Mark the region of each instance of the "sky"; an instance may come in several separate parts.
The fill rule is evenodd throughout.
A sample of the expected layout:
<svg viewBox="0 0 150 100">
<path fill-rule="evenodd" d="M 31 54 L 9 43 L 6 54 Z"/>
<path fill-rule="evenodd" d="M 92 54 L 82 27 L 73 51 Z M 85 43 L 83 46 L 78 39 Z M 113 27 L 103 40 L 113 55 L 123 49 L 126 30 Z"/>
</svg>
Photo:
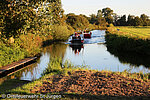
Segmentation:
<svg viewBox="0 0 150 100">
<path fill-rule="evenodd" d="M 141 14 L 145 14 L 149 16 L 150 16 L 150 0 L 62 0 L 62 6 L 65 11 L 65 14 L 72 13 L 74 13 L 78 15 L 80 14 L 84 14 L 84 15 L 88 16 L 92 14 L 97 14 L 97 11 L 107 7 L 111 8 L 114 12 L 115 13 L 118 15 L 125 15 L 123 14 L 127 15 L 132 14 L 130 15 L 140 16 Z"/>
</svg>

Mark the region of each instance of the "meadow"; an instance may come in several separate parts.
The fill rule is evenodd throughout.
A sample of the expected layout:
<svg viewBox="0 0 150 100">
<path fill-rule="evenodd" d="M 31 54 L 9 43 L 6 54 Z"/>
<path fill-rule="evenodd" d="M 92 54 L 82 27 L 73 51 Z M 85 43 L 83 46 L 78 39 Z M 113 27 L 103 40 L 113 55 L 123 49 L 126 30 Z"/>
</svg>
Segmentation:
<svg viewBox="0 0 150 100">
<path fill-rule="evenodd" d="M 148 39 L 149 41 L 150 37 L 150 27 L 142 27 L 138 26 L 140 27 L 136 26 L 138 27 L 130 26 L 125 27 L 121 26 L 123 27 L 109 27 L 108 30 L 109 31 L 113 34 L 115 34 L 127 37 L 137 39 L 141 39 L 145 40 Z"/>
</svg>

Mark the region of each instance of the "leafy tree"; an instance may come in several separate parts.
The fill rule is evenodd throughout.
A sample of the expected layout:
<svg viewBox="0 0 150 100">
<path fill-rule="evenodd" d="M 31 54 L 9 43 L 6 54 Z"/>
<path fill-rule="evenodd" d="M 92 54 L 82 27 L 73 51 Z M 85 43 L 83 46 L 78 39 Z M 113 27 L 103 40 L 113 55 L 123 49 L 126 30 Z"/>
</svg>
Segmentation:
<svg viewBox="0 0 150 100">
<path fill-rule="evenodd" d="M 135 17 L 134 15 L 128 15 L 127 24 L 129 26 L 134 26 L 135 24 L 135 19 L 134 21 Z"/>
<path fill-rule="evenodd" d="M 106 22 L 105 18 L 104 18 L 101 10 L 98 10 L 97 14 L 97 18 L 96 25 L 105 26 L 106 26 Z"/>
<path fill-rule="evenodd" d="M 97 18 L 102 18 L 103 16 L 103 14 L 101 10 L 98 10 L 97 14 Z"/>
<path fill-rule="evenodd" d="M 142 26 L 143 24 L 143 23 L 142 19 L 137 16 L 136 16 L 134 20 L 135 21 L 135 25 L 133 26 Z"/>
<path fill-rule="evenodd" d="M 95 14 L 91 14 L 90 17 L 89 22 L 92 24 L 96 24 L 97 20 L 97 16 Z"/>
<path fill-rule="evenodd" d="M 1 0 L 0 3 L 0 24 L 2 36 L 6 37 L 7 38 L 12 37 L 10 36 L 15 36 L 20 34 L 20 29 L 22 29 L 25 24 L 26 26 L 28 22 L 33 20 L 33 19 L 35 15 L 35 11 L 32 10 L 34 9 L 30 7 L 29 2 L 28 0 L 28 2 L 23 0 Z"/>
<path fill-rule="evenodd" d="M 68 24 L 74 28 L 76 30 L 82 30 L 87 28 L 89 24 L 89 20 L 88 22 L 87 18 L 83 17 L 85 16 L 80 15 L 68 14 L 69 15 L 65 15 L 67 16 L 67 21 L 66 19 L 67 24 Z"/>
<path fill-rule="evenodd" d="M 113 18 L 115 27 L 117 24 L 117 22 L 120 17 L 115 13 L 113 13 Z"/>
<path fill-rule="evenodd" d="M 126 15 L 124 15 L 119 19 L 118 19 L 116 24 L 119 26 L 126 26 L 127 24 L 126 19 Z"/>
<path fill-rule="evenodd" d="M 113 10 L 111 10 L 111 9 L 107 7 L 108 8 L 104 8 L 103 7 L 102 12 L 107 23 L 108 21 L 109 25 L 111 23 L 113 23 L 113 19 L 112 14 L 113 16 Z"/>
<path fill-rule="evenodd" d="M 143 22 L 143 26 L 148 26 L 150 21 L 149 17 L 147 15 L 143 14 L 139 17 L 141 18 Z"/>
<path fill-rule="evenodd" d="M 61 4 L 61 0 L 1 0 L 0 3 L 0 32 L 2 37 L 6 38 L 19 36 L 21 34 L 33 33 L 34 34 L 40 34 L 44 35 L 49 34 L 51 29 L 51 25 L 55 24 L 59 24 L 65 22 L 65 16 L 63 15 L 64 11 L 62 8 Z"/>
<path fill-rule="evenodd" d="M 50 0 L 50 4 L 53 6 L 51 6 L 51 10 L 53 17 L 53 21 L 54 23 L 52 24 L 61 24 L 65 22 L 64 10 L 62 8 L 61 0 Z"/>
</svg>

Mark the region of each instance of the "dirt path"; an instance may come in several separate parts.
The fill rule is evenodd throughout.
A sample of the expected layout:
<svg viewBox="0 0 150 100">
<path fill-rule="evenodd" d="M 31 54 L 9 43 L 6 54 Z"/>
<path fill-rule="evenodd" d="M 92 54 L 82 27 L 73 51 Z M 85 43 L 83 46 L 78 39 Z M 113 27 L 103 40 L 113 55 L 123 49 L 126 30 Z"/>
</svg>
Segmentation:
<svg viewBox="0 0 150 100">
<path fill-rule="evenodd" d="M 107 72 L 103 72 L 83 71 L 76 71 L 67 76 L 59 75 L 51 76 L 45 80 L 47 80 L 48 81 L 43 81 L 42 86 L 35 86 L 34 89 L 31 89 L 31 92 L 34 93 L 74 93 L 86 95 L 87 94 L 93 95 L 112 96 L 150 96 L 150 82 L 143 81 L 141 80 L 128 78 L 123 76 L 112 73 Z"/>
</svg>

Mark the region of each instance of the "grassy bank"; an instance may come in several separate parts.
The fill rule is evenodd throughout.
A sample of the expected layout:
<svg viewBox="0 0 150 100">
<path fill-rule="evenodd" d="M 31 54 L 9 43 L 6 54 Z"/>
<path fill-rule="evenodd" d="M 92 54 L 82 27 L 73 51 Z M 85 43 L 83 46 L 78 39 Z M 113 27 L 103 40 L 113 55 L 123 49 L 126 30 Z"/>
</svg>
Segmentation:
<svg viewBox="0 0 150 100">
<path fill-rule="evenodd" d="M 42 45 L 42 38 L 38 35 L 30 34 L 26 34 L 28 35 L 20 35 L 19 38 L 15 38 L 14 42 L 13 43 L 9 43 L 9 40 L 4 41 L 0 40 L 0 67 L 4 66 L 13 62 L 23 59 L 27 57 L 31 57 L 36 55 L 36 54 L 40 53 L 40 49 Z"/>
<path fill-rule="evenodd" d="M 107 33 L 106 36 L 106 43 L 108 48 L 114 51 L 119 51 L 130 52 L 134 52 L 140 54 L 146 55 L 150 55 L 149 48 L 150 50 L 150 36 L 149 32 L 150 28 L 148 27 L 142 27 L 144 28 L 140 27 L 111 27 L 105 32 Z"/>
<path fill-rule="evenodd" d="M 73 34 L 74 30 L 69 26 L 65 25 L 53 25 L 51 31 L 51 33 L 48 33 L 44 35 L 34 34 L 30 33 L 26 34 L 22 34 L 18 37 L 14 38 L 11 39 L 13 40 L 2 38 L 4 37 L 0 37 L 0 67 L 4 66 L 13 62 L 23 59 L 27 57 L 31 57 L 36 55 L 37 54 L 41 52 L 41 48 L 44 46 L 49 45 L 49 44 L 54 42 L 55 41 L 63 41 L 67 40 L 70 35 Z"/>
<path fill-rule="evenodd" d="M 6 91 L 2 93 L 21 94 L 46 94 L 53 95 L 51 94 L 61 95 L 61 99 L 86 99 L 90 98 L 95 99 L 105 98 L 103 99 L 110 98 L 118 99 L 123 98 L 133 98 L 134 96 L 138 96 L 135 98 L 147 98 L 150 94 L 150 88 L 149 74 L 136 73 L 132 73 L 132 74 L 125 71 L 123 72 L 100 71 L 93 70 L 89 70 L 84 66 L 76 67 L 66 61 L 66 62 L 62 64 L 62 60 L 58 58 L 52 58 L 48 67 L 41 78 L 37 80 L 16 88 L 15 89 L 11 89 L 7 91 Z"/>
</svg>

